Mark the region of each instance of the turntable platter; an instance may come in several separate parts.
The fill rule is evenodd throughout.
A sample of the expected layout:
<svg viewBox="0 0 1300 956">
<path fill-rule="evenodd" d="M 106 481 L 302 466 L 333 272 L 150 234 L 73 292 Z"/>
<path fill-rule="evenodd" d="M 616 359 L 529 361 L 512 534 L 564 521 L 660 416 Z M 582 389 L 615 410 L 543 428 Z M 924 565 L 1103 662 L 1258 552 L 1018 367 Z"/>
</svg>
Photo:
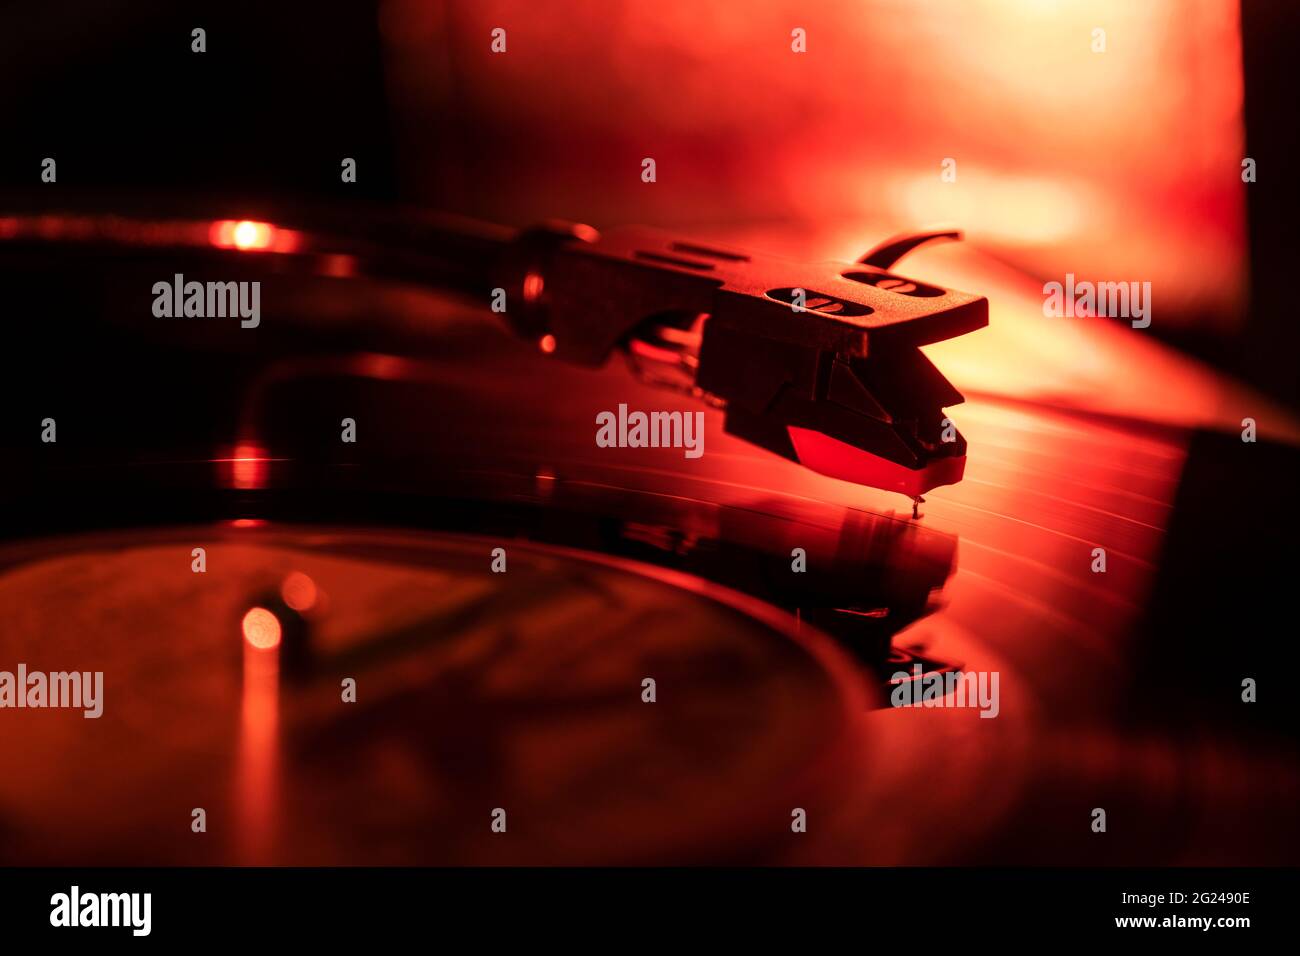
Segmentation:
<svg viewBox="0 0 1300 956">
<path fill-rule="evenodd" d="M 788 834 L 791 808 L 824 805 L 840 788 L 833 770 L 855 743 L 868 690 L 840 651 L 787 616 L 740 595 L 664 569 L 531 543 L 442 534 L 222 525 L 49 540 L 0 550 L 0 613 L 6 621 L 5 664 L 52 672 L 74 667 L 107 674 L 99 719 L 75 711 L 29 708 L 8 713 L 0 763 L 17 771 L 0 778 L 0 858 L 7 862 L 379 864 L 640 862 L 742 858 Z M 257 605 L 276 609 L 285 635 L 309 644 L 314 663 L 305 678 L 259 681 L 257 651 L 240 638 L 241 616 Z M 289 578 L 310 582 L 311 605 L 298 615 L 275 597 Z M 194 808 L 205 809 L 206 833 L 190 829 Z M 191 570 L 194 547 L 205 548 L 206 571 Z M 506 571 L 491 571 L 496 547 L 505 549 Z M 505 835 L 490 828 L 496 809 L 505 810 Z M 355 681 L 354 703 L 340 690 L 348 677 Z"/>
</svg>

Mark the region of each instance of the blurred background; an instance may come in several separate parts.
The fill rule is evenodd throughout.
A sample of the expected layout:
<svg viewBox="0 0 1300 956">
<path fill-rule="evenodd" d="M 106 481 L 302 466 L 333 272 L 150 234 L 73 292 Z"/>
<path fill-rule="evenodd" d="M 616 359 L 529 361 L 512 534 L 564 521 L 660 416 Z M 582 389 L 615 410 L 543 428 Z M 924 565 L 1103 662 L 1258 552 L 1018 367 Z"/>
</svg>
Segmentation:
<svg viewBox="0 0 1300 956">
<path fill-rule="evenodd" d="M 1298 401 L 1293 365 L 1294 323 L 1281 321 L 1287 293 L 1279 278 L 1295 249 L 1285 220 L 1296 196 L 1280 167 L 1294 133 L 1275 120 L 1288 109 L 1283 40 L 1296 25 L 1294 4 L 1230 0 L 768 0 L 756 4 L 715 0 L 376 0 L 335 4 L 114 2 L 56 0 L 2 8 L 0 97 L 7 123 L 2 178 L 10 190 L 36 189 L 40 158 L 60 156 L 60 193 L 108 186 L 254 197 L 341 196 L 413 203 L 519 225 L 555 216 L 606 226 L 635 222 L 761 242 L 766 251 L 816 258 L 852 258 L 885 234 L 937 223 L 957 224 L 982 254 L 1041 281 L 1079 279 L 1151 282 L 1156 318 L 1149 333 L 1246 376 L 1288 404 Z M 359 160 L 359 182 L 343 187 L 337 174 L 342 155 Z M 1247 188 L 1240 167 L 1253 148 L 1260 180 Z M 207 54 L 190 53 L 190 29 L 207 29 Z M 641 160 L 656 159 L 657 183 L 641 182 Z M 507 53 L 491 53 L 491 30 L 505 29 Z M 804 31 L 805 54 L 791 52 L 795 29 Z"/>
</svg>

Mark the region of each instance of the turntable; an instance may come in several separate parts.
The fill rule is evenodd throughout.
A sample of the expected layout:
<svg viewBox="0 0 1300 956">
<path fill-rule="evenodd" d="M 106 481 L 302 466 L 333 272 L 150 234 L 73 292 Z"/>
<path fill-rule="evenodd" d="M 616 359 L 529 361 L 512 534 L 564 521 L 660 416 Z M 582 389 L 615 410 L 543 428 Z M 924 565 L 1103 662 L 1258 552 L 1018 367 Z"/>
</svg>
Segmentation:
<svg viewBox="0 0 1300 956">
<path fill-rule="evenodd" d="M 971 258 L 929 260 L 899 276 L 893 261 L 932 234 L 892 242 L 852 263 L 808 265 L 657 232 L 551 225 L 523 232 L 429 215 L 284 209 L 275 217 L 74 213 L 0 218 L 8 302 L 48 321 L 15 325 L 13 351 L 26 357 L 6 399 L 0 666 L 104 674 L 101 718 L 47 708 L 6 711 L 0 755 L 0 859 L 9 864 L 335 864 L 777 862 L 851 863 L 1257 861 L 1291 853 L 1300 776 L 1286 757 L 1286 728 L 1261 717 L 1248 750 L 1159 686 L 1180 668 L 1147 618 L 1190 504 L 1180 500 L 1202 445 L 1262 398 L 1101 323 L 1076 333 L 1113 358 L 1109 371 L 1161 367 L 1164 393 L 1211 396 L 1200 403 L 1092 401 L 1083 382 L 1071 404 L 1006 394 L 1025 285 Z M 172 276 L 261 284 L 261 320 L 155 317 L 149 289 Z M 968 708 L 890 706 L 898 681 L 997 674 L 997 719 Z M 1268 411 L 1273 473 L 1292 467 L 1294 424 Z M 627 409 L 657 411 L 666 441 L 627 441 Z M 1104 805 L 1125 841 L 1090 841 L 1087 811 Z M 1002 392 L 984 388 L 970 363 L 1001 354 Z M 1224 712 L 1241 675 L 1230 668 L 1208 695 Z M 946 410 L 963 399 L 942 372 L 972 383 L 957 432 Z M 697 456 L 671 425 L 700 420 Z M 599 441 L 602 415 L 625 440 Z M 1266 793 L 1239 783 L 1266 773 Z"/>
</svg>

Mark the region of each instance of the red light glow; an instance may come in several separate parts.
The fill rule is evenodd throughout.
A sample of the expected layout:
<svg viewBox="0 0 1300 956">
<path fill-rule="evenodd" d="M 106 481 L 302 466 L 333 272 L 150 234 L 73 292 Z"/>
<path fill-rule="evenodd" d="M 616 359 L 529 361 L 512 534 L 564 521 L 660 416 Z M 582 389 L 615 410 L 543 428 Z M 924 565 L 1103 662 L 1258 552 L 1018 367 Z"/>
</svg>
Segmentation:
<svg viewBox="0 0 1300 956">
<path fill-rule="evenodd" d="M 224 220 L 213 223 L 210 230 L 210 240 L 213 245 L 223 248 L 234 248 L 242 250 L 265 249 L 270 247 L 274 231 L 270 224 L 244 220 L 238 221 Z"/>
<path fill-rule="evenodd" d="M 270 611 L 261 607 L 254 607 L 246 612 L 242 621 L 242 632 L 249 645 L 261 649 L 270 649 L 279 645 L 281 638 L 281 626 L 277 617 Z"/>
<path fill-rule="evenodd" d="M 544 278 L 538 273 L 530 272 L 524 277 L 522 289 L 525 301 L 531 303 L 536 302 L 541 296 L 544 289 Z"/>
<path fill-rule="evenodd" d="M 284 253 L 297 251 L 299 244 L 299 233 L 277 227 L 270 223 L 251 220 L 219 220 L 212 223 L 209 228 L 208 237 L 210 244 L 218 248 L 255 252 L 267 251 Z"/>
<path fill-rule="evenodd" d="M 292 572 L 283 581 L 281 587 L 281 595 L 286 604 L 295 611 L 304 612 L 309 610 L 316 605 L 318 596 L 317 586 L 309 576 L 301 572 Z"/>
<path fill-rule="evenodd" d="M 229 457 L 213 459 L 222 466 L 224 485 L 240 490 L 255 490 L 266 486 L 270 462 L 265 449 L 253 442 L 239 442 Z"/>
</svg>

